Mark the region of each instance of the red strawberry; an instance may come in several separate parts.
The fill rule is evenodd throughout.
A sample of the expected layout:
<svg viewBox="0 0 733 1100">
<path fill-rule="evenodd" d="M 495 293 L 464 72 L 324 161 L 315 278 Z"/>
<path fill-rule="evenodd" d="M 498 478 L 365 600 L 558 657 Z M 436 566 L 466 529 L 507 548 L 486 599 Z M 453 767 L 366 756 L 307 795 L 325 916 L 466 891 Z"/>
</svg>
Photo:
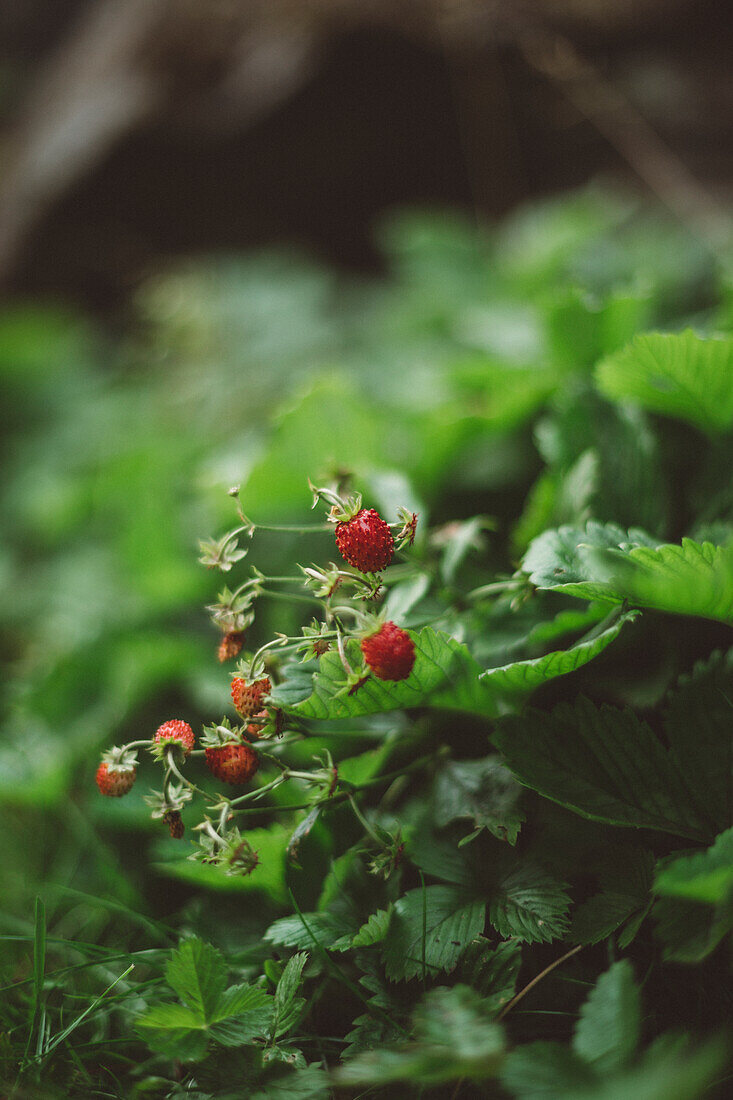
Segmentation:
<svg viewBox="0 0 733 1100">
<path fill-rule="evenodd" d="M 394 540 L 389 526 L 375 509 L 361 509 L 350 520 L 339 522 L 336 526 L 335 533 L 336 543 L 340 553 L 347 562 L 355 568 L 364 573 L 378 572 L 390 565 L 394 552 Z"/>
<path fill-rule="evenodd" d="M 242 631 L 228 631 L 223 637 L 217 650 L 218 662 L 223 663 L 236 657 L 242 650 L 246 634 Z"/>
<path fill-rule="evenodd" d="M 415 659 L 415 650 L 413 641 L 407 632 L 398 627 L 392 621 L 387 621 L 374 633 L 364 638 L 361 643 L 361 649 L 367 664 L 373 674 L 381 680 L 399 681 L 408 677 L 413 667 Z"/>
<path fill-rule="evenodd" d="M 154 741 L 160 745 L 175 744 L 179 746 L 186 756 L 193 749 L 195 740 L 193 731 L 189 724 L 181 720 L 169 720 L 160 726 L 154 735 Z"/>
<path fill-rule="evenodd" d="M 234 706 L 241 716 L 247 718 L 252 717 L 262 709 L 263 699 L 271 690 L 271 682 L 267 676 L 248 684 L 245 679 L 237 677 L 232 680 L 231 687 L 231 695 Z"/>
<path fill-rule="evenodd" d="M 111 763 L 103 761 L 96 772 L 96 782 L 100 792 L 104 795 L 112 797 L 120 797 L 128 793 L 136 780 L 137 768 L 128 766 L 118 767 Z"/>
<path fill-rule="evenodd" d="M 254 776 L 259 766 L 259 759 L 255 751 L 247 744 L 239 744 L 234 743 L 216 747 L 210 747 L 205 750 L 206 762 L 212 773 L 219 779 L 230 784 L 242 784 Z"/>
</svg>

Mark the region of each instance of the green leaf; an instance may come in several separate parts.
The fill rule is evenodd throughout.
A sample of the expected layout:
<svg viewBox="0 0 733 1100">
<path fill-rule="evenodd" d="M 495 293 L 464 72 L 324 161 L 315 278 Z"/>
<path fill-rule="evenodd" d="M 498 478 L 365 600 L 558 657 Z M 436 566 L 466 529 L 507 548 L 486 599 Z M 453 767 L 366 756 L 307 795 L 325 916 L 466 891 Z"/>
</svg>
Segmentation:
<svg viewBox="0 0 733 1100">
<path fill-rule="evenodd" d="M 371 914 L 350 942 L 352 947 L 367 947 L 384 940 L 391 920 L 391 907 L 387 909 L 381 909 Z"/>
<path fill-rule="evenodd" d="M 479 761 L 449 761 L 440 772 L 436 780 L 434 791 L 435 812 L 434 821 L 439 828 L 459 819 L 470 818 L 475 828 L 486 828 L 500 839 L 515 845 L 524 815 L 517 806 L 521 788 L 497 756 L 491 756 Z"/>
<path fill-rule="evenodd" d="M 657 547 L 661 543 L 637 528 L 626 530 L 614 524 L 602 524 L 590 520 L 585 527 L 562 526 L 545 532 L 532 541 L 522 561 L 522 569 L 537 588 L 550 590 L 587 599 L 597 599 L 603 602 L 621 602 L 621 598 L 610 589 L 603 575 L 599 576 L 595 551 L 616 548 L 629 549 L 640 546 Z"/>
<path fill-rule="evenodd" d="M 152 1049 L 173 1057 L 179 1057 L 187 1061 L 195 1061 L 203 1057 L 206 1051 L 209 1036 L 206 1031 L 206 1026 L 197 1013 L 182 1005 L 170 1004 L 152 1006 L 134 1022 L 148 1046 Z"/>
<path fill-rule="evenodd" d="M 516 940 L 507 940 L 493 946 L 482 935 L 469 944 L 460 963 L 459 976 L 461 980 L 471 985 L 481 996 L 487 1010 L 497 1015 L 514 995 L 522 959 L 521 944 Z"/>
<path fill-rule="evenodd" d="M 623 616 L 601 635 L 570 650 L 483 673 L 466 647 L 448 635 L 427 627 L 412 633 L 417 658 L 408 679 L 398 682 L 381 681 L 372 676 L 352 694 L 343 695 L 344 669 L 337 652 L 329 652 L 320 659 L 310 695 L 299 701 L 287 683 L 272 692 L 272 699 L 299 717 L 323 720 L 345 719 L 420 706 L 458 710 L 494 717 L 506 707 L 506 695 L 528 690 L 548 680 L 575 670 L 600 653 L 616 636 L 630 616 Z M 361 658 L 358 645 L 354 642 L 347 644 L 347 654 L 352 664 L 357 665 Z M 308 690 L 305 682 L 298 679 L 304 694 Z"/>
<path fill-rule="evenodd" d="M 562 703 L 549 714 L 532 710 L 518 717 L 506 717 L 499 724 L 492 738 L 503 753 L 509 767 L 521 783 L 583 816 L 616 825 L 653 828 L 695 839 L 707 839 L 706 823 L 699 819 L 674 759 L 647 724 L 642 722 L 629 710 L 622 710 L 606 705 L 597 707 L 582 697 L 573 705 Z"/>
<path fill-rule="evenodd" d="M 602 1078 L 592 1085 L 567 1093 L 574 1100 L 635 1100 L 697 1100 L 708 1095 L 709 1088 L 724 1067 L 726 1056 L 725 1044 L 720 1040 L 707 1043 L 704 1047 L 691 1052 L 686 1049 L 686 1039 L 664 1035 L 652 1045 L 639 1063 L 621 1073 Z"/>
<path fill-rule="evenodd" d="M 638 897 L 608 891 L 598 894 L 582 903 L 574 911 L 570 937 L 574 942 L 589 945 L 600 942 L 608 937 L 630 918 L 641 909 Z"/>
<path fill-rule="evenodd" d="M 599 978 L 596 985 L 581 1009 L 573 1040 L 574 1052 L 603 1075 L 625 1067 L 637 1049 L 640 1032 L 640 999 L 631 964 L 625 959 L 612 965 L 610 969 Z"/>
<path fill-rule="evenodd" d="M 423 975 L 423 960 L 428 975 L 443 970 L 449 972 L 454 969 L 467 945 L 482 932 L 485 919 L 485 906 L 477 900 L 468 900 L 456 886 L 432 885 L 423 889 L 411 890 L 395 902 L 389 927 L 382 949 L 387 977 L 391 980 L 407 980 Z"/>
<path fill-rule="evenodd" d="M 552 652 L 537 658 L 513 663 L 481 673 L 480 679 L 483 684 L 501 693 L 508 695 L 527 693 L 544 683 L 557 677 L 574 672 L 597 656 L 616 638 L 626 622 L 634 621 L 639 612 L 632 611 L 621 615 L 604 630 L 566 650 Z"/>
<path fill-rule="evenodd" d="M 337 950 L 346 950 L 351 944 L 351 939 L 359 927 L 346 914 L 330 912 L 313 912 L 303 914 L 311 931 L 322 947 Z M 296 915 L 278 919 L 265 931 L 264 938 L 268 942 L 287 947 L 312 948 L 313 940 L 300 917 Z"/>
<path fill-rule="evenodd" d="M 607 586 L 618 597 L 645 608 L 685 615 L 697 616 L 727 623 L 733 622 L 733 546 L 716 546 L 706 542 L 701 544 L 684 537 L 680 545 L 667 544 L 656 548 L 638 547 L 625 554 L 609 554 L 606 560 Z"/>
<path fill-rule="evenodd" d="M 226 963 L 218 950 L 197 938 L 193 937 L 184 941 L 172 955 L 166 969 L 166 980 L 184 1003 L 188 1005 L 204 1024 L 217 1018 L 217 1012 L 226 984 Z"/>
<path fill-rule="evenodd" d="M 652 910 L 652 916 L 656 923 L 656 935 L 662 941 L 664 958 L 671 961 L 690 963 L 698 963 L 707 957 L 733 928 L 733 904 L 729 901 L 714 908 L 705 903 L 676 897 L 663 896 L 657 900 Z"/>
<path fill-rule="evenodd" d="M 599 364 L 596 371 L 597 383 L 602 392 L 613 399 L 634 402 L 652 411 L 687 421 L 712 434 L 733 428 L 733 338 L 702 338 L 689 329 L 680 334 L 649 333 L 637 336 L 631 343 Z"/>
<path fill-rule="evenodd" d="M 548 873 L 529 862 L 524 862 L 503 878 L 491 898 L 489 910 L 489 919 L 498 932 L 506 938 L 514 937 L 523 942 L 549 942 L 564 935 L 568 927 L 568 913 L 570 900 L 561 883 Z"/>
<path fill-rule="evenodd" d="M 654 891 L 659 894 L 717 905 L 726 901 L 733 895 L 733 827 L 717 837 L 713 845 L 704 852 L 679 857 L 665 864 L 654 879 Z"/>
<path fill-rule="evenodd" d="M 518 1046 L 508 1054 L 501 1076 L 502 1085 L 518 1100 L 555 1100 L 576 1095 L 575 1090 L 595 1083 L 593 1071 L 568 1047 L 555 1043 L 539 1041 Z"/>
<path fill-rule="evenodd" d="M 414 1014 L 415 1041 L 358 1055 L 336 1071 L 336 1082 L 341 1087 L 384 1085 L 402 1081 L 427 1086 L 464 1078 L 476 1082 L 495 1076 L 502 1063 L 504 1055 L 504 1039 L 502 1029 L 491 1021 L 482 1001 L 474 991 L 462 984 L 449 988 L 436 988 L 426 995 Z"/>
<path fill-rule="evenodd" d="M 733 621 L 733 546 L 716 546 L 684 538 L 681 545 L 660 543 L 636 528 L 625 531 L 615 525 L 602 525 L 591 520 L 585 528 L 563 527 L 545 532 L 532 542 L 523 559 L 522 568 L 536 587 L 587 599 L 618 603 L 627 601 L 640 607 L 728 622 Z"/>
<path fill-rule="evenodd" d="M 686 785 L 699 817 L 707 823 L 710 837 L 731 825 L 731 809 L 733 805 L 733 649 L 724 654 L 715 651 L 707 661 L 698 663 L 690 675 L 681 677 L 676 687 L 669 695 L 664 713 L 664 727 L 672 754 L 680 772 L 685 778 Z"/>
<path fill-rule="evenodd" d="M 308 953 L 300 952 L 291 957 L 282 974 L 276 988 L 274 1000 L 274 1017 L 271 1030 L 271 1038 L 276 1039 L 282 1037 L 291 1029 L 301 1014 L 305 1001 L 296 995 L 301 983 L 303 969 L 308 959 Z"/>
</svg>

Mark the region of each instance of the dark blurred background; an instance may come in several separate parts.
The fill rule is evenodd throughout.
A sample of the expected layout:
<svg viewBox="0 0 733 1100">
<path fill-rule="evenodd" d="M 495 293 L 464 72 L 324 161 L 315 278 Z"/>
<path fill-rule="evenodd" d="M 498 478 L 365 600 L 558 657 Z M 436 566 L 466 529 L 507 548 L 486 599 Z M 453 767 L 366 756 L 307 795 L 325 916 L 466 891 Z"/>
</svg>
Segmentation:
<svg viewBox="0 0 733 1100">
<path fill-rule="evenodd" d="M 59 0 L 1 0 L 0 16 L 0 281 L 12 295 L 56 294 L 112 317 L 142 279 L 170 256 L 289 242 L 340 265 L 370 270 L 379 264 L 370 239 L 376 214 L 395 205 L 428 203 L 461 207 L 482 219 L 494 219 L 524 200 L 579 185 L 603 172 L 627 175 L 705 235 L 716 236 L 733 168 L 733 147 L 727 130 L 733 111 L 726 5 L 704 0 L 427 0 Z"/>
</svg>

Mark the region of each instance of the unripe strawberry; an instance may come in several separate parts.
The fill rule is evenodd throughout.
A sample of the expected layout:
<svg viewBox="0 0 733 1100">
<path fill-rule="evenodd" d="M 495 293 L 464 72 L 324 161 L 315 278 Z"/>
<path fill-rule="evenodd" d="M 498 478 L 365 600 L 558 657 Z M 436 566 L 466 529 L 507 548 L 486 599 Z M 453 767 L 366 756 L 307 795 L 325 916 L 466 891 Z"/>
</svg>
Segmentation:
<svg viewBox="0 0 733 1100">
<path fill-rule="evenodd" d="M 193 730 L 189 724 L 181 720 L 169 720 L 158 728 L 154 736 L 154 742 L 163 748 L 170 744 L 178 745 L 185 755 L 192 751 L 195 740 Z"/>
<path fill-rule="evenodd" d="M 361 509 L 350 519 L 337 523 L 335 531 L 336 544 L 343 558 L 356 569 L 365 573 L 380 572 L 390 564 L 394 553 L 394 540 L 389 526 L 375 509 Z"/>
<path fill-rule="evenodd" d="M 245 631 L 236 631 L 232 630 L 227 632 L 222 638 L 217 651 L 218 661 L 223 663 L 236 657 L 242 650 L 245 638 Z"/>
<path fill-rule="evenodd" d="M 242 717 L 249 718 L 255 715 L 262 709 L 264 698 L 271 690 L 271 682 L 267 676 L 254 681 L 249 685 L 244 678 L 236 677 L 231 681 L 231 696 L 235 708 Z"/>
<path fill-rule="evenodd" d="M 136 779 L 137 769 L 133 767 L 116 765 L 103 760 L 96 772 L 96 783 L 101 793 L 106 796 L 115 797 L 121 797 L 130 791 Z"/>
<path fill-rule="evenodd" d="M 241 784 L 251 779 L 257 771 L 259 766 L 259 759 L 255 751 L 247 744 L 230 743 L 219 747 L 210 747 L 205 750 L 206 763 L 213 774 L 222 781 L 231 784 Z"/>
<path fill-rule="evenodd" d="M 415 659 L 415 651 L 414 644 L 409 634 L 388 620 L 376 631 L 362 640 L 361 649 L 368 667 L 377 678 L 390 681 L 399 681 L 407 678 L 412 670 Z"/>
</svg>

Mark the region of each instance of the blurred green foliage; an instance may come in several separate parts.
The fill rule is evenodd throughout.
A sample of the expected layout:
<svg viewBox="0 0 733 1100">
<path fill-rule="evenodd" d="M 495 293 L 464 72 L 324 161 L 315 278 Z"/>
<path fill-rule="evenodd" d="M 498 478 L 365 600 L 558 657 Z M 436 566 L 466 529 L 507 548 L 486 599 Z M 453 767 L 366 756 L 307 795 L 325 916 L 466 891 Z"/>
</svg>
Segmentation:
<svg viewBox="0 0 733 1100">
<path fill-rule="evenodd" d="M 544 528 L 589 518 L 641 525 L 659 540 L 677 540 L 716 485 L 706 522 L 728 525 L 733 517 L 729 444 L 714 441 L 704 469 L 694 462 L 698 437 L 680 435 L 676 454 L 665 453 L 642 408 L 601 402 L 590 369 L 601 359 L 606 390 L 623 385 L 624 360 L 612 357 L 642 329 L 724 331 L 733 317 L 721 300 L 719 260 L 683 228 L 626 196 L 594 189 L 521 211 L 496 229 L 480 231 L 456 215 L 411 212 L 390 218 L 378 230 L 387 270 L 380 280 L 341 279 L 292 253 L 202 261 L 155 277 L 138 295 L 133 323 L 121 338 L 72 313 L 41 305 L 7 308 L 0 316 L 0 418 L 5 476 L 0 487 L 0 610 L 3 670 L 0 731 L 1 933 L 22 939 L 5 943 L 0 982 L 31 978 L 34 894 L 45 896 L 49 951 L 58 966 L 80 966 L 79 997 L 120 975 L 106 960 L 122 947 L 138 955 L 143 979 L 171 933 L 159 920 L 208 934 L 227 947 L 240 977 L 253 962 L 245 931 L 278 914 L 293 881 L 308 889 L 308 863 L 288 877 L 274 858 L 256 885 L 258 916 L 239 905 L 253 890 L 248 879 L 224 896 L 202 893 L 203 875 L 220 888 L 218 871 L 191 865 L 191 886 L 166 876 L 167 842 L 157 843 L 154 871 L 145 852 L 157 833 L 141 801 L 143 782 L 123 804 L 99 799 L 92 779 L 101 746 L 148 735 L 170 715 L 184 715 L 195 726 L 222 707 L 227 691 L 203 608 L 219 582 L 196 563 L 198 539 L 230 524 L 229 485 L 238 483 L 247 514 L 265 523 L 308 517 L 307 477 L 322 481 L 346 468 L 386 512 L 404 503 L 435 524 L 481 514 L 501 517 L 483 564 L 483 576 L 517 559 Z M 498 665 L 525 628 L 496 622 L 492 639 L 477 642 L 478 656 Z M 271 567 L 292 557 L 292 542 L 261 537 L 250 561 Z M 279 606 L 258 615 L 259 640 L 298 624 L 294 613 Z M 89 1042 L 108 1048 L 116 1029 L 114 1001 Z M 283 837 L 269 828 L 257 840 L 261 854 L 281 852 Z M 114 995 L 141 1009 L 140 987 L 123 980 Z M 661 468 L 684 471 L 674 494 Z M 410 1073 L 408 1061 L 393 1068 L 391 1081 Z"/>
</svg>

